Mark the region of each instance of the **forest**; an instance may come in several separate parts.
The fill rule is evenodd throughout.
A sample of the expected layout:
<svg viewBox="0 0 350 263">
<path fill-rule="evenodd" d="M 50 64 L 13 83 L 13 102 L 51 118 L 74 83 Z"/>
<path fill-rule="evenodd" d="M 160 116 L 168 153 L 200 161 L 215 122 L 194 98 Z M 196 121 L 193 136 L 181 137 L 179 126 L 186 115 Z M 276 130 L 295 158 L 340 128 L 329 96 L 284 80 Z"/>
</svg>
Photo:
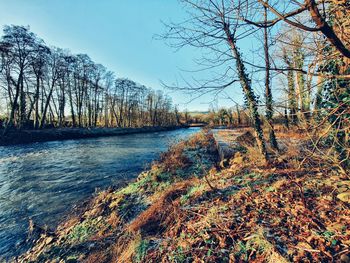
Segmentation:
<svg viewBox="0 0 350 263">
<path fill-rule="evenodd" d="M 68 50 L 49 46 L 29 29 L 29 27 L 11 25 L 4 28 L 0 43 L 1 60 L 0 64 L 1 84 L 1 91 L 0 96 L 1 106 L 0 110 L 1 126 L 7 130 L 11 128 L 22 129 L 36 129 L 52 127 L 120 127 L 164 126 L 177 124 L 174 107 L 170 98 L 161 91 L 156 91 L 126 78 L 116 78 L 115 73 L 110 71 L 100 64 L 96 63 L 86 54 L 73 54 Z"/>
</svg>

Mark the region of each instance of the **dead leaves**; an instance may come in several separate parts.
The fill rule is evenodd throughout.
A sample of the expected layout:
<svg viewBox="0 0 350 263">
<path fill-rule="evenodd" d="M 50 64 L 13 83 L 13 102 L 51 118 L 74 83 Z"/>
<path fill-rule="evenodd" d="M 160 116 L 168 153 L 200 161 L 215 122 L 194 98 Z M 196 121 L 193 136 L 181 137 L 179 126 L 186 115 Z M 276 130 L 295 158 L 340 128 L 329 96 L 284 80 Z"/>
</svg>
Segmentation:
<svg viewBox="0 0 350 263">
<path fill-rule="evenodd" d="M 348 192 L 344 192 L 337 195 L 337 198 L 344 202 L 349 203 L 350 203 L 350 191 Z"/>
</svg>

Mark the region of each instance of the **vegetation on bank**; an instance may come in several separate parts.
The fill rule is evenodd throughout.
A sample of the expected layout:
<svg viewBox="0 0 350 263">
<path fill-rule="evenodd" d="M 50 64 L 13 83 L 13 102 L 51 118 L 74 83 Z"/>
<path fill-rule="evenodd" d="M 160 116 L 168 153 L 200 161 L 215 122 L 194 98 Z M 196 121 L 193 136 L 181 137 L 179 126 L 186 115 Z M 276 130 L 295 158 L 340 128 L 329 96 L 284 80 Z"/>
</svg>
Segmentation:
<svg viewBox="0 0 350 263">
<path fill-rule="evenodd" d="M 225 167 L 219 164 L 213 135 L 209 132 L 201 132 L 187 140 L 173 146 L 154 163 L 149 171 L 141 173 L 136 181 L 121 189 L 110 189 L 100 193 L 92 199 L 83 211 L 61 224 L 54 233 L 43 233 L 35 243 L 33 248 L 16 260 L 20 262 L 201 262 L 286 262 L 294 261 L 313 262 L 330 262 L 334 261 L 349 262 L 350 232 L 350 184 L 349 177 L 339 174 L 337 170 L 312 158 L 304 159 L 310 146 L 309 141 L 305 134 L 297 131 L 287 131 L 282 127 L 278 127 L 276 133 L 280 143 L 281 152 L 272 156 L 273 162 L 266 164 L 254 144 L 247 140 L 249 134 L 240 136 L 235 155 L 227 163 Z"/>
</svg>

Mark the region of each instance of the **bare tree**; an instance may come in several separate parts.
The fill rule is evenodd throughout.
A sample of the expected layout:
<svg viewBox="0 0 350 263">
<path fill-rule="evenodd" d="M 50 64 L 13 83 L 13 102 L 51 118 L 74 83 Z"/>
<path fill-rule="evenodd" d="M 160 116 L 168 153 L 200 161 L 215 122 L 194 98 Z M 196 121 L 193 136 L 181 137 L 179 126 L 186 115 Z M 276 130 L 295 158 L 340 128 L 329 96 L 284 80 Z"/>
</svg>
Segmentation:
<svg viewBox="0 0 350 263">
<path fill-rule="evenodd" d="M 17 124 L 20 128 L 25 125 L 27 116 L 26 111 L 26 97 L 28 93 L 25 89 L 26 75 L 30 69 L 32 59 L 37 50 L 40 41 L 36 36 L 36 35 L 29 31 L 29 28 L 18 26 L 5 26 L 4 31 L 4 35 L 2 36 L 1 49 L 4 65 L 3 70 L 4 76 L 4 80 L 7 84 L 9 98 L 11 106 L 7 127 L 11 127 Z"/>
<path fill-rule="evenodd" d="M 279 1 L 271 4 L 263 0 L 258 0 L 259 3 L 269 9 L 276 17 L 270 20 L 266 25 L 264 21 L 257 21 L 245 20 L 255 25 L 262 27 L 266 26 L 269 27 L 274 25 L 281 21 L 286 23 L 301 30 L 309 32 L 317 32 L 323 34 L 334 47 L 337 50 L 345 57 L 350 58 L 350 48 L 346 45 L 344 40 L 337 33 L 331 25 L 332 23 L 330 20 L 329 12 L 326 12 L 325 8 L 325 4 L 332 4 L 332 2 L 323 0 L 317 2 L 314 0 L 294 1 Z M 338 8 L 346 10 L 348 7 L 346 2 L 338 1 L 333 1 L 333 4 L 337 5 Z M 297 19 L 300 14 L 307 14 L 307 19 L 301 22 Z M 320 7 L 324 11 L 320 12 Z M 287 2 L 291 5 L 286 5 Z"/>
<path fill-rule="evenodd" d="M 252 81 L 247 72 L 241 51 L 239 49 L 237 42 L 249 34 L 249 29 L 245 28 L 246 23 L 240 18 L 246 12 L 249 5 L 248 1 L 213 1 L 191 0 L 184 0 L 183 2 L 188 9 L 190 18 L 181 23 L 173 23 L 167 25 L 167 33 L 162 37 L 170 41 L 172 46 L 179 48 L 188 45 L 197 48 L 206 49 L 210 51 L 210 56 L 204 58 L 200 64 L 205 67 L 210 68 L 228 65 L 223 75 L 197 86 L 189 85 L 185 88 L 177 87 L 179 89 L 187 89 L 191 91 L 202 92 L 219 92 L 239 81 L 247 102 L 253 120 L 256 136 L 258 146 L 263 157 L 267 160 L 268 158 L 263 134 L 262 125 L 258 110 L 258 101 L 252 86 Z M 230 66 L 234 62 L 235 64 L 235 70 Z M 225 79 L 229 81 L 225 84 L 221 84 Z M 220 83 L 217 85 L 209 85 L 213 83 Z"/>
</svg>

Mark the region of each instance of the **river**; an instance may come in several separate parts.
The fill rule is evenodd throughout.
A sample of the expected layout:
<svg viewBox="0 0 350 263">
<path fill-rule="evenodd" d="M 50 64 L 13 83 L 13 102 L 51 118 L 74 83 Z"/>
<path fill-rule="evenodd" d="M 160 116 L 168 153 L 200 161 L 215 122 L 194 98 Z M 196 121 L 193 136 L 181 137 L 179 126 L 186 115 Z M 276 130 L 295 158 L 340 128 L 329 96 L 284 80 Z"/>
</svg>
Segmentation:
<svg viewBox="0 0 350 263">
<path fill-rule="evenodd" d="M 143 170 L 175 141 L 186 138 L 200 129 L 198 128 L 191 128 L 164 132 L 139 134 L 76 140 L 59 141 L 0 147 L 0 258 L 6 258 L 22 253 L 25 248 L 24 243 L 27 237 L 29 219 L 42 226 L 47 225 L 54 228 L 60 220 L 71 211 L 74 205 L 89 197 L 95 192 L 106 188 L 110 186 L 136 178 L 137 174 Z"/>
</svg>

